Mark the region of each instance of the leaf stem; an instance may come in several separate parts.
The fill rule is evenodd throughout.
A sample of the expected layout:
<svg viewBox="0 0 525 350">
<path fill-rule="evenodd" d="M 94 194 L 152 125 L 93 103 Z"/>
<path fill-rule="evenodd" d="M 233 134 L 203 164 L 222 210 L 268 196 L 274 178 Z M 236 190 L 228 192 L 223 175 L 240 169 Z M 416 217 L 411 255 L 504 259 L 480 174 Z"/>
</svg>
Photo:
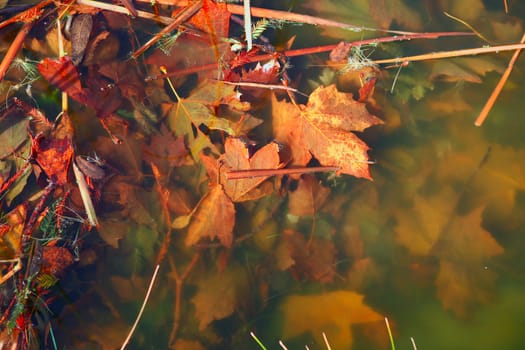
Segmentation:
<svg viewBox="0 0 525 350">
<path fill-rule="evenodd" d="M 318 172 L 322 172 L 339 171 L 341 168 L 337 166 L 321 166 L 319 167 L 304 167 L 298 168 L 276 169 L 261 169 L 239 170 L 229 171 L 225 173 L 228 180 L 233 180 L 250 178 L 257 177 L 265 177 L 282 175 L 301 174 L 311 173 Z"/>
</svg>

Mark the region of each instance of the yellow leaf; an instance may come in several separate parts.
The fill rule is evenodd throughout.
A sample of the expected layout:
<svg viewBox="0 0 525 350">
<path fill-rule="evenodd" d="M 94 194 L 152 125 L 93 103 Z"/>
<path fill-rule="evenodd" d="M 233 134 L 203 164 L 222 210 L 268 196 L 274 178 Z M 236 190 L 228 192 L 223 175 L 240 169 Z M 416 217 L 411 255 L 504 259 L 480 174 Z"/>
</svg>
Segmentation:
<svg viewBox="0 0 525 350">
<path fill-rule="evenodd" d="M 300 335 L 305 332 L 310 331 L 320 345 L 324 343 L 321 335 L 324 331 L 328 336 L 331 347 L 335 349 L 350 349 L 353 342 L 353 338 L 351 326 L 357 324 L 374 322 L 383 320 L 383 316 L 378 313 L 363 303 L 364 296 L 351 291 L 335 291 L 317 295 L 304 295 L 306 296 L 295 295 L 288 297 L 282 306 L 284 314 L 284 335 L 286 339 Z"/>
<path fill-rule="evenodd" d="M 178 217 L 172 222 L 171 227 L 174 229 L 181 229 L 187 227 L 191 219 L 192 215 L 184 215 Z"/>
</svg>

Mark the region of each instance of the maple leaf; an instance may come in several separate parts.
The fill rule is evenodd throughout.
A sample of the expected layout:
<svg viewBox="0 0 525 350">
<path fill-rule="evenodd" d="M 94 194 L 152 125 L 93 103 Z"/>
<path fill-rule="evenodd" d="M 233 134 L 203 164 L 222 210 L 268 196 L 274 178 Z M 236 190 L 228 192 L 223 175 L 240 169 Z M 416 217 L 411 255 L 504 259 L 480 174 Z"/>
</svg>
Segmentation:
<svg viewBox="0 0 525 350">
<path fill-rule="evenodd" d="M 204 198 L 193 216 L 190 224 L 185 242 L 187 246 L 195 244 L 203 238 L 208 237 L 211 239 L 218 238 L 222 245 L 226 247 L 231 247 L 233 240 L 233 230 L 235 222 L 235 208 L 233 203 L 224 191 L 220 183 L 212 186 Z"/>
<path fill-rule="evenodd" d="M 169 111 L 167 120 L 169 128 L 177 135 L 184 135 L 188 137 L 188 146 L 194 159 L 197 160 L 202 149 L 208 147 L 216 152 L 216 148 L 212 145 L 207 136 L 200 131 L 199 126 L 204 125 L 211 130 L 220 130 L 232 135 L 236 135 L 241 131 L 246 129 L 247 126 L 254 127 L 258 125 L 257 119 L 245 113 L 250 108 L 250 104 L 245 102 L 240 101 L 238 93 L 234 91 L 234 86 L 224 84 L 220 82 L 212 81 L 205 81 L 196 88 L 188 98 L 182 99 Z M 231 113 L 236 120 L 235 121 L 230 119 Z M 197 136 L 193 135 L 196 127 Z M 239 112 L 242 113 L 241 117 L 238 116 Z M 247 119 L 253 119 L 248 122 Z"/>
<path fill-rule="evenodd" d="M 325 283 L 332 282 L 335 275 L 335 246 L 331 240 L 313 238 L 307 242 L 304 235 L 298 232 L 290 230 L 286 230 L 284 236 L 287 243 L 290 257 L 293 263 L 291 266 L 294 272 L 300 276 Z M 283 261 L 283 256 L 277 256 L 281 265 Z"/>
<path fill-rule="evenodd" d="M 363 302 L 364 296 L 352 291 L 344 291 L 340 290 L 317 295 L 294 295 L 287 297 L 281 307 L 284 314 L 284 337 L 291 338 L 308 331 L 312 333 L 318 344 L 324 344 L 321 334 L 326 331 L 331 347 L 335 349 L 350 349 L 353 342 L 352 325 L 382 321 L 383 317 Z"/>
<path fill-rule="evenodd" d="M 211 35 L 214 43 L 219 41 L 221 39 L 228 38 L 229 32 L 230 14 L 225 3 L 216 2 L 209 0 L 204 0 L 202 7 L 188 22 L 197 28 Z"/>
<path fill-rule="evenodd" d="M 467 215 L 459 216 L 454 211 L 458 195 L 450 190 L 443 190 L 438 195 L 427 199 L 418 196 L 414 201 L 414 211 L 398 217 L 398 226 L 396 230 L 398 242 L 407 247 L 410 252 L 417 255 L 432 255 L 439 259 L 440 269 L 435 282 L 437 289 L 437 295 L 446 309 L 450 309 L 459 316 L 465 317 L 475 303 L 488 301 L 494 278 L 491 272 L 483 269 L 488 259 L 503 253 L 503 249 L 486 230 L 482 228 L 481 216 L 483 208 L 478 208 Z"/>
<path fill-rule="evenodd" d="M 220 161 L 223 165 L 220 169 L 220 178 L 226 194 L 235 202 L 257 199 L 267 194 L 267 191 L 253 191 L 269 177 L 269 176 L 258 177 L 234 180 L 227 179 L 226 173 L 233 170 L 268 169 L 277 169 L 281 167 L 279 156 L 279 146 L 275 143 L 271 143 L 264 146 L 258 150 L 251 156 L 247 147 L 242 140 L 235 138 L 228 138 L 225 143 L 225 153 L 221 156 Z"/>
<path fill-rule="evenodd" d="M 162 174 L 168 174 L 169 170 L 175 166 L 180 166 L 186 163 L 186 156 L 188 153 L 185 146 L 183 137 L 174 137 L 164 124 L 160 128 L 159 132 L 154 134 L 151 139 L 149 145 L 143 145 L 144 160 L 153 163 L 158 166 Z"/>
<path fill-rule="evenodd" d="M 398 222 L 396 229 L 396 238 L 397 242 L 407 248 L 409 252 L 415 255 L 426 255 L 430 254 L 442 231 L 453 213 L 453 204 L 457 199 L 457 194 L 449 189 L 441 191 L 439 196 L 428 198 L 424 198 L 418 195 L 414 199 L 414 206 L 412 210 L 401 209 L 396 217 Z"/>
<path fill-rule="evenodd" d="M 46 58 L 38 64 L 38 69 L 42 76 L 54 86 L 67 94 L 71 98 L 96 110 L 98 117 L 102 118 L 107 116 L 116 110 L 121 105 L 121 96 L 119 88 L 115 85 L 110 83 L 101 77 L 102 76 L 93 70 L 89 70 L 87 79 L 84 79 L 86 86 L 82 86 L 81 77 L 79 72 L 69 56 L 64 56 L 58 59 L 52 59 Z"/>
<path fill-rule="evenodd" d="M 38 164 L 46 174 L 46 176 L 58 185 L 65 185 L 68 181 L 68 171 L 72 158 L 74 152 L 70 138 L 64 138 L 46 137 L 42 136 L 35 139 L 33 148 L 36 155 L 35 159 Z"/>
<path fill-rule="evenodd" d="M 212 273 L 201 279 L 198 283 L 198 292 L 191 300 L 195 307 L 195 315 L 199 322 L 199 329 L 202 330 L 208 326 L 212 321 L 222 319 L 231 315 L 235 310 L 243 296 L 247 287 L 246 281 L 248 280 L 245 271 L 239 266 L 234 265 L 219 273 Z"/>
<path fill-rule="evenodd" d="M 494 272 L 488 269 L 484 269 L 482 265 L 474 266 L 463 266 L 456 262 L 452 262 L 445 260 L 441 260 L 439 264 L 439 271 L 435 283 L 437 289 L 436 294 L 445 309 L 453 312 L 458 316 L 462 318 L 467 318 L 473 310 L 477 304 L 486 304 L 492 300 L 492 290 L 496 281 L 496 276 Z"/>
<path fill-rule="evenodd" d="M 265 176 L 231 180 L 226 175 L 229 171 L 236 170 L 265 169 L 277 169 L 281 167 L 279 159 L 279 146 L 275 143 L 271 143 L 261 148 L 250 157 L 248 148 L 241 139 L 233 138 L 228 138 L 225 143 L 225 153 L 218 159 L 201 154 L 201 158 L 210 179 L 211 184 L 216 184 L 218 180 L 223 185 L 225 193 L 230 197 L 233 202 L 239 202 L 261 198 L 273 191 L 273 187 L 269 186 L 259 186 L 270 176 Z"/>
<path fill-rule="evenodd" d="M 300 217 L 310 215 L 314 215 L 319 208 L 324 204 L 330 193 L 330 189 L 324 186 L 317 180 L 315 176 L 304 175 L 299 180 L 297 188 L 295 191 L 289 193 L 288 200 L 288 213 Z"/>
<path fill-rule="evenodd" d="M 368 112 L 364 104 L 354 100 L 351 94 L 338 92 L 334 84 L 325 88 L 320 87 L 312 93 L 306 106 L 295 110 L 289 103 L 273 101 L 273 114 L 277 119 L 274 125 L 274 131 L 277 139 L 293 148 L 298 147 L 304 150 L 292 150 L 294 164 L 305 165 L 310 158 L 306 152 L 310 152 L 324 166 L 339 166 L 341 173 L 371 179 L 369 171 L 369 164 L 367 152 L 369 147 L 351 131 L 363 131 L 368 127 L 382 123 L 382 121 Z M 298 153 L 299 157 L 295 158 Z"/>
</svg>

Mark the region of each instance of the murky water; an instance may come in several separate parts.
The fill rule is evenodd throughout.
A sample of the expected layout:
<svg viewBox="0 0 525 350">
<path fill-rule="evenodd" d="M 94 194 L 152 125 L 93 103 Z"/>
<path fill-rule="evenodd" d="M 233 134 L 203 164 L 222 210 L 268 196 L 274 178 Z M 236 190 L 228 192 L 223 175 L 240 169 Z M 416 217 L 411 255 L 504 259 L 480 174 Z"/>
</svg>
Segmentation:
<svg viewBox="0 0 525 350">
<path fill-rule="evenodd" d="M 523 58 L 519 62 L 484 126 L 475 128 L 473 122 L 500 76 L 511 54 L 491 54 L 482 56 L 416 63 L 406 67 L 385 69 L 379 79 L 375 97 L 385 125 L 371 129 L 363 135 L 371 147 L 373 182 L 348 178 L 319 177 L 330 193 L 313 215 L 298 218 L 288 213 L 288 198 L 274 195 L 238 209 L 235 236 L 246 237 L 227 252 L 217 247 L 205 247 L 200 260 L 185 281 L 181 296 L 178 347 L 182 349 L 219 348 L 260 348 L 248 334 L 253 330 L 268 348 L 277 348 L 280 338 L 291 348 L 324 348 L 320 338 L 323 331 L 334 349 L 390 349 L 383 317 L 390 319 L 398 348 L 411 348 L 410 336 L 419 349 L 522 349 L 525 339 L 520 326 L 525 318 L 525 306 L 521 296 L 525 290 L 525 266 L 521 260 L 525 222 L 523 218 L 525 178 L 523 131 L 525 124 L 520 112 L 525 109 L 521 85 L 524 80 Z M 152 217 L 120 226 L 122 238 L 117 249 L 108 248 L 96 264 L 80 274 L 80 279 L 105 281 L 92 286 L 87 301 L 79 296 L 74 308 L 80 327 L 76 332 L 87 332 L 94 343 L 117 345 L 128 329 L 142 299 L 162 233 L 162 223 L 152 224 L 159 218 Z M 180 275 L 191 259 L 191 250 L 176 248 L 161 271 L 150 302 L 131 345 L 135 348 L 164 348 L 174 323 L 174 265 Z M 406 30 L 466 30 L 462 25 L 441 15 L 437 8 L 420 5 L 410 9 L 400 2 L 369 10 L 379 17 L 390 17 Z M 500 3 L 489 10 L 481 10 L 465 19 L 496 42 L 518 42 L 522 32 L 521 19 L 504 15 Z M 386 57 L 484 45 L 480 39 L 462 38 L 386 44 L 369 52 Z M 296 268 L 285 268 L 290 234 L 314 242 L 296 262 Z M 316 58 L 296 62 L 313 81 L 325 71 Z M 135 196 L 144 207 L 159 205 L 139 191 Z M 320 16 L 330 16 L 329 3 L 312 11 Z M 331 18 L 348 22 L 356 20 L 350 11 Z M 297 45 L 313 45 L 301 35 L 303 29 L 293 28 L 298 34 Z M 345 35 L 355 39 L 375 35 L 369 32 Z M 182 244 L 181 232 L 174 231 L 174 245 Z M 448 3 L 454 15 L 461 17 L 460 7 Z M 329 269 L 332 276 L 324 281 L 322 269 Z M 362 25 L 377 27 L 376 21 L 364 20 Z M 115 335 L 110 341 L 107 332 Z"/>
<path fill-rule="evenodd" d="M 280 339 L 290 348 L 325 349 L 323 331 L 333 349 L 391 349 L 383 317 L 388 317 L 398 349 L 412 349 L 411 336 L 419 349 L 522 349 L 525 345 L 522 323 L 525 319 L 525 263 L 522 257 L 525 227 L 525 127 L 523 90 L 525 59 L 521 56 L 486 122 L 479 128 L 473 123 L 497 83 L 513 52 L 420 62 L 380 68 L 374 98 L 368 100 L 368 109 L 386 122 L 358 135 L 370 145 L 372 181 L 330 174 L 306 175 L 301 182 L 276 180 L 273 185 L 282 189 L 255 201 L 236 203 L 234 242 L 230 250 L 215 243 L 187 244 L 187 229 L 174 229 L 150 300 L 128 348 L 138 349 L 166 349 L 171 336 L 177 349 L 260 349 L 249 333 L 254 332 L 267 348 L 277 349 Z M 170 221 L 188 214 L 208 190 L 204 166 L 185 163 L 149 148 L 144 151 L 144 139 L 130 132 L 118 150 L 99 127 L 91 111 L 72 106 L 75 123 L 93 126 L 76 132 L 82 152 L 95 152 L 118 173 L 103 189 L 99 213 L 102 223 L 99 232 L 82 237 L 81 258 L 71 273 L 61 280 L 56 293 L 64 299 L 51 323 L 60 348 L 83 349 L 113 349 L 121 346 L 140 308 L 167 231 L 166 219 L 149 162 L 158 162 L 165 186 L 170 192 Z M 519 42 L 523 32 L 523 3 L 511 4 L 509 15 L 504 14 L 503 1 L 470 0 L 433 2 L 373 1 L 357 1 L 352 5 L 328 1 L 299 4 L 293 10 L 371 28 L 386 26 L 405 31 L 469 31 L 464 25 L 444 15 L 443 10 L 467 22 L 495 45 Z M 480 47 L 487 44 L 477 36 L 433 40 L 425 39 L 360 48 L 371 59 L 401 57 L 437 51 Z M 320 83 L 337 83 L 341 90 L 354 91 L 354 80 L 325 66 L 326 55 L 292 58 L 290 74 L 301 90 L 309 93 Z M 294 48 L 375 37 L 380 34 L 284 25 L 274 38 L 281 43 L 296 33 Z M 256 140 L 272 139 L 264 127 L 252 134 Z M 269 119 L 270 107 L 261 106 L 259 114 Z M 180 124 L 167 114 L 168 127 Z M 167 136 L 157 142 L 174 141 Z"/>
</svg>

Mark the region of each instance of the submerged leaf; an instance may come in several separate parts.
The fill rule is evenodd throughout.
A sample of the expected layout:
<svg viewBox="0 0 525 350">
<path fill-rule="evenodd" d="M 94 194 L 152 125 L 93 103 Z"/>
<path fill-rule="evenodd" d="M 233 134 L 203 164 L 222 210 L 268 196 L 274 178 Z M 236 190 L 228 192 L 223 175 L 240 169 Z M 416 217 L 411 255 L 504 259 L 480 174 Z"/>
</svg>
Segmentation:
<svg viewBox="0 0 525 350">
<path fill-rule="evenodd" d="M 368 127 L 382 123 L 382 121 L 368 112 L 364 104 L 354 100 L 351 94 L 338 92 L 334 84 L 325 88 L 318 88 L 311 94 L 307 105 L 300 111 L 291 107 L 287 103 L 274 101 L 274 116 L 284 113 L 293 113 L 286 121 L 278 123 L 278 128 L 286 128 L 286 130 L 276 130 L 276 136 L 279 141 L 287 143 L 292 139 L 297 138 L 301 140 L 290 143 L 290 147 L 304 147 L 303 151 L 292 151 L 293 156 L 300 152 L 311 152 L 323 166 L 340 166 L 340 173 L 371 179 L 369 171 L 369 162 L 367 152 L 369 147 L 351 131 L 363 131 Z M 301 156 L 299 160 L 294 158 L 294 162 L 300 162 L 309 161 L 308 157 Z"/>
<path fill-rule="evenodd" d="M 198 293 L 191 300 L 195 307 L 195 315 L 199 322 L 199 329 L 202 330 L 208 326 L 212 321 L 222 319 L 231 315 L 235 310 L 238 304 L 242 304 L 242 297 L 246 288 L 247 275 L 240 266 L 234 266 L 218 273 L 211 273 L 198 282 Z"/>
<path fill-rule="evenodd" d="M 230 199 L 225 193 L 222 186 L 218 184 L 212 187 L 200 204 L 196 212 L 193 216 L 192 220 L 188 229 L 188 233 L 185 241 L 187 246 L 194 245 L 203 238 L 208 237 L 211 239 L 218 238 L 222 245 L 226 247 L 231 247 L 233 240 L 233 229 L 235 222 L 235 209 L 234 205 Z"/>
<path fill-rule="evenodd" d="M 352 291 L 334 291 L 318 295 L 294 295 L 287 297 L 284 303 L 281 307 L 284 313 L 284 337 L 289 338 L 297 336 L 308 331 L 312 333 L 313 337 L 317 340 L 318 344 L 324 344 L 321 335 L 324 331 L 327 333 L 331 347 L 335 349 L 351 349 L 353 341 L 352 325 L 373 322 L 382 321 L 383 317 L 364 303 L 364 296 Z"/>
</svg>

